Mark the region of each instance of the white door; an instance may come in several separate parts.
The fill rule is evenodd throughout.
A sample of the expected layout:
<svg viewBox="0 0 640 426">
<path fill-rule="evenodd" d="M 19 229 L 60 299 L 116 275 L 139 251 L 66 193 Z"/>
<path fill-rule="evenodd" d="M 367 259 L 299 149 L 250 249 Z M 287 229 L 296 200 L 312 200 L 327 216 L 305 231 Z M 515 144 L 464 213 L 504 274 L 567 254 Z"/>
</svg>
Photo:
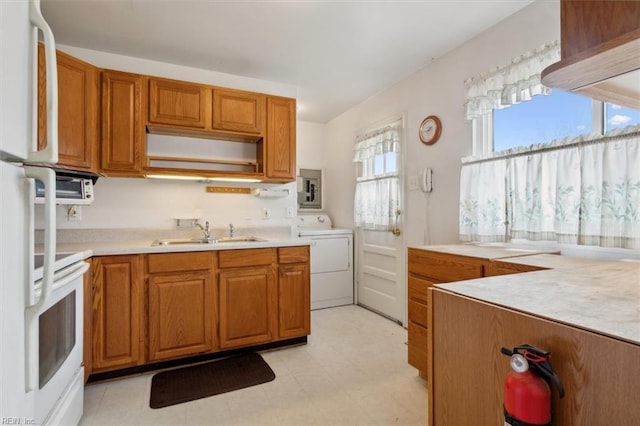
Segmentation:
<svg viewBox="0 0 640 426">
<path fill-rule="evenodd" d="M 358 269 L 358 279 L 357 292 L 358 304 L 373 310 L 400 323 L 404 322 L 406 301 L 405 268 L 403 235 L 395 236 L 390 232 L 375 231 L 359 229 L 358 236 L 358 257 L 357 261 Z"/>
<path fill-rule="evenodd" d="M 400 323 L 404 323 L 406 316 L 406 294 L 404 240 L 402 229 L 403 190 L 402 167 L 403 163 L 402 150 L 403 138 L 402 119 L 393 124 L 358 138 L 355 149 L 355 161 L 358 166 L 354 217 L 357 228 L 356 239 L 356 251 L 357 303 Z"/>
</svg>

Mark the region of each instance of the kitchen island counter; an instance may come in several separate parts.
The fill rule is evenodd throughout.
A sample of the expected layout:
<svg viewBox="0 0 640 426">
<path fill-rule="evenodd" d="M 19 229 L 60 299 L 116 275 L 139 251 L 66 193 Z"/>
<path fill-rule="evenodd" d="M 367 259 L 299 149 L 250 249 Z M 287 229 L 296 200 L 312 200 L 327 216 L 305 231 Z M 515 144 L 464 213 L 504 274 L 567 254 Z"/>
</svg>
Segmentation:
<svg viewBox="0 0 640 426">
<path fill-rule="evenodd" d="M 526 343 L 549 351 L 551 364 L 564 385 L 565 397 L 560 399 L 556 390 L 552 389 L 552 423 L 569 425 L 640 424 L 640 410 L 633 400 L 640 391 L 638 358 L 640 354 L 640 263 L 636 261 L 602 261 L 544 254 L 493 260 L 491 262 L 547 269 L 433 285 L 429 293 L 429 304 L 432 309 L 429 326 L 429 425 L 469 425 L 468 413 L 472 413 L 476 424 L 503 424 L 504 379 L 510 370 L 508 358 L 502 354 L 502 348 L 511 348 Z"/>
<path fill-rule="evenodd" d="M 640 345 L 640 261 L 601 261 L 549 255 L 534 255 L 508 259 L 504 261 L 548 268 L 551 269 L 511 275 L 490 277 L 436 285 L 440 289 L 479 300 L 616 338 Z"/>
</svg>

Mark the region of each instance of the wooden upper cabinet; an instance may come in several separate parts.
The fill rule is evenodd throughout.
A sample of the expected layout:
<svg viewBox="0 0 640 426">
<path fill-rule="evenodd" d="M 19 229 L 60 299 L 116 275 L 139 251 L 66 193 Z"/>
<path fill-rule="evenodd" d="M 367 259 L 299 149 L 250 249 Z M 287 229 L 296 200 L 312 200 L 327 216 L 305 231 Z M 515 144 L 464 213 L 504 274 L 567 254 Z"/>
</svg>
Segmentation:
<svg viewBox="0 0 640 426">
<path fill-rule="evenodd" d="M 211 89 L 206 86 L 171 80 L 155 78 L 149 78 L 149 114 L 148 119 L 150 123 L 181 126 L 202 129 L 208 127 L 207 119 L 211 114 Z"/>
<path fill-rule="evenodd" d="M 221 89 L 215 88 L 213 91 L 213 129 L 255 133 L 260 134 L 264 133 L 265 97 L 266 96 L 258 93 L 246 92 L 228 89 Z"/>
<path fill-rule="evenodd" d="M 633 33 L 640 33 L 640 2 L 624 0 L 593 1 L 575 0 L 562 0 L 560 4 L 561 10 L 561 57 L 564 59 L 583 52 L 609 41 Z"/>
<path fill-rule="evenodd" d="M 57 56 L 58 90 L 58 151 L 59 157 L 58 166 L 65 168 L 92 171 L 97 168 L 98 116 L 98 97 L 99 73 L 97 68 L 58 50 Z M 47 145 L 46 126 L 46 77 L 44 51 L 42 44 L 38 46 L 38 146 L 40 150 Z"/>
<path fill-rule="evenodd" d="M 277 181 L 287 182 L 295 180 L 296 174 L 296 100 L 288 98 L 274 97 L 267 97 L 267 132 L 264 145 L 265 167 L 265 178 Z"/>
<path fill-rule="evenodd" d="M 560 5 L 561 60 L 547 67 L 541 74 L 542 82 L 545 86 L 570 91 L 599 100 L 639 109 L 640 103 L 640 2 L 613 0 L 607 1 L 561 0 Z"/>
<path fill-rule="evenodd" d="M 110 176 L 140 176 L 142 172 L 143 155 L 145 140 L 145 135 L 141 101 L 143 77 L 139 75 L 113 71 L 103 71 L 101 77 L 102 112 L 101 147 L 101 172 Z"/>
</svg>

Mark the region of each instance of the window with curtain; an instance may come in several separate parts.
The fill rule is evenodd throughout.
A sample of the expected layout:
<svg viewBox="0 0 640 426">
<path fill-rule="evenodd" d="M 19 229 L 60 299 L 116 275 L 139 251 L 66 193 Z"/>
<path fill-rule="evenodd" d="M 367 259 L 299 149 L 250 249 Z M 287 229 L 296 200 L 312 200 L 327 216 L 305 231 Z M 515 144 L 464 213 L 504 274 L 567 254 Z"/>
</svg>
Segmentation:
<svg viewBox="0 0 640 426">
<path fill-rule="evenodd" d="M 590 133 L 510 149 L 497 153 L 485 153 L 464 159 L 461 174 L 460 203 L 460 238 L 465 241 L 507 241 L 513 238 L 556 241 L 562 243 L 640 249 L 640 125 L 613 128 L 604 134 Z M 486 117 L 493 109 L 518 108 L 517 103 L 525 101 L 535 94 L 545 94 L 549 90 L 540 86 L 540 72 L 554 61 L 556 45 L 550 44 L 515 59 L 507 65 L 497 68 L 486 74 L 466 81 L 467 96 L 466 111 L 467 118 L 480 125 L 487 122 Z M 526 145 L 515 140 L 512 146 Z"/>
<path fill-rule="evenodd" d="M 368 229 L 388 231 L 395 229 L 399 212 L 400 200 L 399 163 L 401 127 L 397 125 L 384 128 L 358 137 L 354 149 L 354 161 L 357 167 L 357 178 L 354 202 L 354 221 L 356 226 Z"/>
</svg>

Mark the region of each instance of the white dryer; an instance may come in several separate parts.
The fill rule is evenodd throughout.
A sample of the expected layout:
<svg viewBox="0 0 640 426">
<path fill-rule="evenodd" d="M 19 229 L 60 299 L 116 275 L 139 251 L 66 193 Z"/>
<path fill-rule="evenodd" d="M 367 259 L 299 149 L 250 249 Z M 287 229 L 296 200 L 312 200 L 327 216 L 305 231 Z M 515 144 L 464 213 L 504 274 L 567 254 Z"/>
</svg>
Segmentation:
<svg viewBox="0 0 640 426">
<path fill-rule="evenodd" d="M 311 310 L 351 304 L 354 304 L 353 265 L 353 231 L 349 229 L 339 229 L 333 228 L 329 216 L 323 213 L 299 214 L 297 220 L 299 237 L 311 240 L 310 252 L 311 256 Z"/>
</svg>

